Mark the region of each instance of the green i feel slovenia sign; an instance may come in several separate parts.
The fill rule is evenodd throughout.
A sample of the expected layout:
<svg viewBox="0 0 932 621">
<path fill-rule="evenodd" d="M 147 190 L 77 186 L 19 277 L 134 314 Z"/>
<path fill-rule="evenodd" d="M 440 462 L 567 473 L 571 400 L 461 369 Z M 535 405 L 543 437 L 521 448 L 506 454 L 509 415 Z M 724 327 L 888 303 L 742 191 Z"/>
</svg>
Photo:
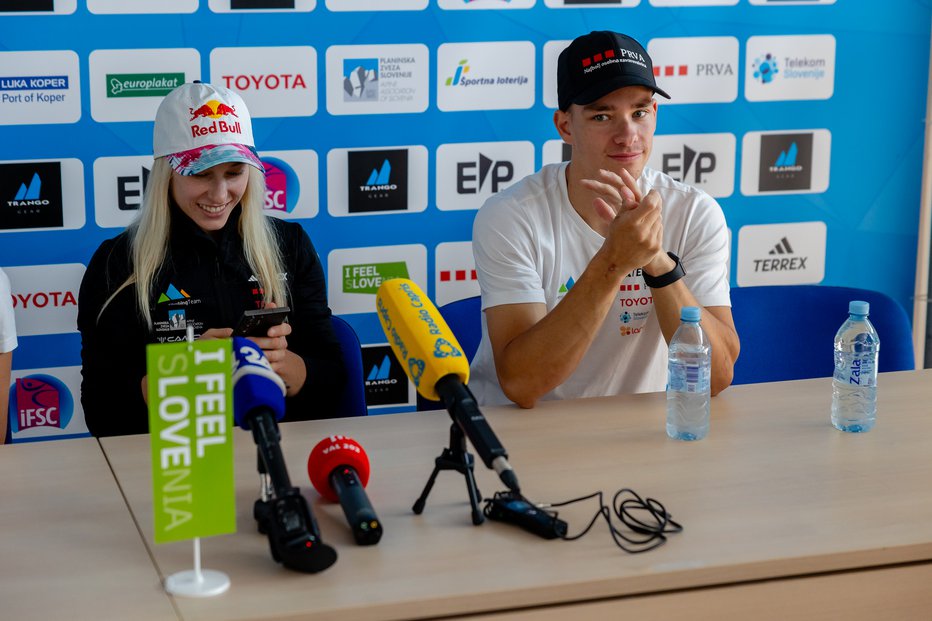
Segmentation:
<svg viewBox="0 0 932 621">
<path fill-rule="evenodd" d="M 156 544 L 235 532 L 235 500 L 233 472 L 231 361 L 232 349 L 230 340 L 207 340 L 201 341 L 148 345 L 147 362 L 149 401 L 149 423 L 152 457 L 153 505 Z"/>
</svg>

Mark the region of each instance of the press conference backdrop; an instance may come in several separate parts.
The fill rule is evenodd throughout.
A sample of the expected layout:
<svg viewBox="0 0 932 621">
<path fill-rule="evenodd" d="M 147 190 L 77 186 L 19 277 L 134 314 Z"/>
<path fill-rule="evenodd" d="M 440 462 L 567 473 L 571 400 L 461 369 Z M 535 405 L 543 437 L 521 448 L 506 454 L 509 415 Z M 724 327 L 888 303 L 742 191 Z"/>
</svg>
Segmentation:
<svg viewBox="0 0 932 621">
<path fill-rule="evenodd" d="M 478 293 L 470 243 L 473 218 L 484 199 L 544 165 L 569 156 L 552 126 L 556 57 L 570 39 L 594 29 L 615 29 L 639 38 L 653 57 L 658 82 L 674 99 L 662 100 L 651 165 L 710 192 L 724 208 L 731 235 L 731 286 L 810 283 L 866 287 L 886 292 L 910 309 L 914 281 L 930 34 L 928 1 L 762 0 L 77 0 L 0 0 L 0 264 L 11 277 L 20 345 L 15 354 L 10 418 L 14 442 L 86 434 L 80 403 L 80 340 L 75 327 L 78 285 L 93 250 L 134 218 L 151 164 L 152 119 L 161 97 L 178 84 L 200 78 L 239 91 L 253 113 L 256 143 L 268 171 L 267 213 L 302 223 L 312 238 L 325 266 L 332 309 L 355 326 L 363 344 L 370 413 L 413 409 L 416 395 L 392 357 L 374 313 L 374 295 L 381 279 L 404 275 L 421 285 L 438 305 Z M 786 308 L 789 326 L 819 309 Z"/>
</svg>

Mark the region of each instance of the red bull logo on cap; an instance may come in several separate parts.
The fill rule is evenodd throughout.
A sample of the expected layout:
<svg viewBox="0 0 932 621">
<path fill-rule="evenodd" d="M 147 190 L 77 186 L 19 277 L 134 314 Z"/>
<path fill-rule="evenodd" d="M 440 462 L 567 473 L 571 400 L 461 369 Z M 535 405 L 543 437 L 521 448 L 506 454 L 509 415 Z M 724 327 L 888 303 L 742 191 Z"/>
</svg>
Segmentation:
<svg viewBox="0 0 932 621">
<path fill-rule="evenodd" d="M 210 100 L 195 108 L 189 108 L 190 121 L 194 122 L 200 120 L 209 121 L 209 125 L 205 125 L 200 122 L 191 125 L 192 137 L 197 137 L 220 133 L 243 134 L 239 120 L 226 119 L 223 117 L 231 117 L 238 119 L 234 106 L 215 100 Z"/>
</svg>

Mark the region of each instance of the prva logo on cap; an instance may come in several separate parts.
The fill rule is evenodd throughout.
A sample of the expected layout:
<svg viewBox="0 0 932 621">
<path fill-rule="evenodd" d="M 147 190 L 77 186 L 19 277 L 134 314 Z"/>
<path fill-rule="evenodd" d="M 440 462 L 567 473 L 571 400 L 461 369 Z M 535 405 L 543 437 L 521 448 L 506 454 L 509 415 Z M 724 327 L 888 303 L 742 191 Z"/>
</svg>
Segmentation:
<svg viewBox="0 0 932 621">
<path fill-rule="evenodd" d="M 18 432 L 39 427 L 46 427 L 64 429 L 71 420 L 73 412 L 73 399 L 69 390 L 58 378 L 43 374 L 36 374 L 16 379 L 15 386 L 11 392 L 11 410 L 18 414 L 11 421 L 11 431 Z"/>
<path fill-rule="evenodd" d="M 199 119 L 211 120 L 210 125 L 191 125 L 192 137 L 205 136 L 209 134 L 224 133 L 242 134 L 240 121 L 231 121 L 221 119 L 230 116 L 238 118 L 234 106 L 215 100 L 210 100 L 195 108 L 188 108 L 191 115 L 190 121 L 195 121 Z"/>
<path fill-rule="evenodd" d="M 409 279 L 407 264 L 403 261 L 353 265 L 344 265 L 343 270 L 343 293 L 375 294 L 383 281 L 395 278 Z"/>
</svg>

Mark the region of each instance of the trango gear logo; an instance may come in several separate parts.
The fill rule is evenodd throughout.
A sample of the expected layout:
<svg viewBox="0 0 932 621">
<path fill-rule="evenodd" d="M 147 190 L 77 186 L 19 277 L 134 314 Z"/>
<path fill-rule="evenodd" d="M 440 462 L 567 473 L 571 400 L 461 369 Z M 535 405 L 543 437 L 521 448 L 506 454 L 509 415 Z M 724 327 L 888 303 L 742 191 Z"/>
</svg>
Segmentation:
<svg viewBox="0 0 932 621">
<path fill-rule="evenodd" d="M 40 427 L 60 429 L 66 428 L 70 422 L 74 413 L 74 400 L 70 391 L 61 380 L 53 376 L 44 374 L 35 374 L 16 379 L 14 385 L 10 390 L 10 412 L 17 414 L 10 418 L 11 432 L 16 433 Z"/>
</svg>

